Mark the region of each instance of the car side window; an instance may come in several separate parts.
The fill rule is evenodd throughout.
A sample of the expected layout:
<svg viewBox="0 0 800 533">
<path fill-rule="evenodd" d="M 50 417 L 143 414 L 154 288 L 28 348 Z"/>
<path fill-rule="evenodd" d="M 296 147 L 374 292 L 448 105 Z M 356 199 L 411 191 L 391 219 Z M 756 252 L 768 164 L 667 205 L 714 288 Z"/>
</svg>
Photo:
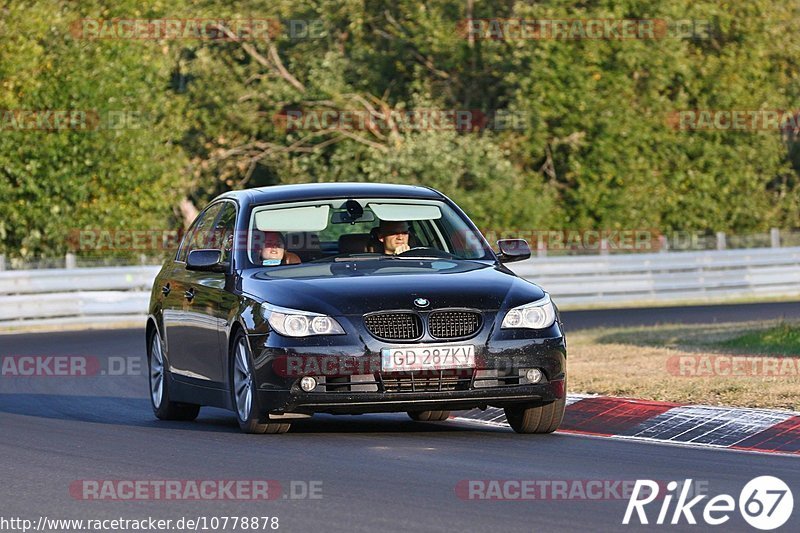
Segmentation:
<svg viewBox="0 0 800 533">
<path fill-rule="evenodd" d="M 218 203 L 211 206 L 201 213 L 183 242 L 178 257 L 178 261 L 185 262 L 189 252 L 196 249 L 213 248 L 213 232 L 216 219 L 223 205 Z"/>
<path fill-rule="evenodd" d="M 231 262 L 231 255 L 233 247 L 236 216 L 236 207 L 230 202 L 224 202 L 222 209 L 217 219 L 214 230 L 215 238 L 215 248 L 219 247 L 222 252 L 222 262 Z"/>
<path fill-rule="evenodd" d="M 413 235 L 413 245 L 411 244 L 412 238 L 409 239 L 409 245 L 413 247 L 423 247 L 440 248 L 430 237 L 427 226 L 428 226 L 428 221 L 411 221 L 410 225 L 411 227 L 411 235 Z"/>
<path fill-rule="evenodd" d="M 178 250 L 175 260 L 181 262 L 185 262 L 189 246 L 193 238 L 199 224 L 206 212 L 203 212 L 196 217 L 185 234 L 184 235 Z"/>
</svg>

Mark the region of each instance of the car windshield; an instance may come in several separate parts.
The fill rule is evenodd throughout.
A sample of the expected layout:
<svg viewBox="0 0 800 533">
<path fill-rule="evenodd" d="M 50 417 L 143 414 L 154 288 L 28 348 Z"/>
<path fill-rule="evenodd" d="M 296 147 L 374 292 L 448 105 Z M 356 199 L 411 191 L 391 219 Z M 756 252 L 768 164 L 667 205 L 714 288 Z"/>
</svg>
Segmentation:
<svg viewBox="0 0 800 533">
<path fill-rule="evenodd" d="M 485 239 L 465 220 L 446 203 L 434 200 L 371 198 L 347 199 L 343 198 L 258 206 L 253 208 L 248 229 L 248 256 L 254 266 L 294 268 L 300 265 L 338 263 L 414 260 L 488 260 L 493 258 Z"/>
</svg>

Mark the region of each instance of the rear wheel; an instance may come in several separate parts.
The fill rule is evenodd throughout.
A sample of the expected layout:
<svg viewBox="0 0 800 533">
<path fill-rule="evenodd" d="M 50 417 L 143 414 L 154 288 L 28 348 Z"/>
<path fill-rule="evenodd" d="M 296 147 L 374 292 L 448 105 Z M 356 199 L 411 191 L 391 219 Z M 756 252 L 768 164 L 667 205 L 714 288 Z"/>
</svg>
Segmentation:
<svg viewBox="0 0 800 533">
<path fill-rule="evenodd" d="M 443 421 L 448 419 L 450 415 L 450 411 L 410 411 L 406 413 L 412 420 L 419 421 Z"/>
<path fill-rule="evenodd" d="M 148 350 L 148 360 L 151 404 L 156 417 L 163 420 L 179 420 L 190 421 L 195 419 L 199 414 L 200 406 L 195 404 L 191 404 L 172 401 L 170 397 L 169 383 L 171 378 L 162 347 L 160 336 L 156 329 L 151 335 Z"/>
<path fill-rule="evenodd" d="M 566 396 L 547 404 L 534 407 L 507 407 L 504 409 L 507 421 L 514 431 L 518 433 L 553 433 L 560 425 L 564 415 L 566 400 Z"/>
<path fill-rule="evenodd" d="M 241 430 L 247 433 L 262 434 L 267 433 L 271 434 L 286 433 L 290 428 L 290 423 L 265 422 L 258 405 L 256 390 L 253 374 L 249 345 L 244 334 L 238 331 L 233 344 L 233 358 L 231 366 L 230 379 L 232 400 Z"/>
</svg>

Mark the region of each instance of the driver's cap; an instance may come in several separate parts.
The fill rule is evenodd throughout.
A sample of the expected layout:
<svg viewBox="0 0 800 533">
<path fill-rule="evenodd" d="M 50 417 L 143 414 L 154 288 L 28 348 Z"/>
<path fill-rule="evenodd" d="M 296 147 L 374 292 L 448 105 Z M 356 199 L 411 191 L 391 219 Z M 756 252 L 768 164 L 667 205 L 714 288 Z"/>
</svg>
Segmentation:
<svg viewBox="0 0 800 533">
<path fill-rule="evenodd" d="M 378 235 L 381 237 L 388 235 L 403 233 L 409 232 L 409 224 L 404 221 L 389 221 L 381 220 L 378 231 Z"/>
</svg>

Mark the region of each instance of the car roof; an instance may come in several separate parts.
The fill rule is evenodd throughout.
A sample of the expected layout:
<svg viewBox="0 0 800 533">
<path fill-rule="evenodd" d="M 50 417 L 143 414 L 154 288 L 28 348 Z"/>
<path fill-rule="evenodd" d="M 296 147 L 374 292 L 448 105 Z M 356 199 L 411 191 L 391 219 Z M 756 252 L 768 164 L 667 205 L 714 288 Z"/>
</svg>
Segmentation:
<svg viewBox="0 0 800 533">
<path fill-rule="evenodd" d="M 366 197 L 407 198 L 432 199 L 446 199 L 443 194 L 429 187 L 420 186 L 380 183 L 334 182 L 336 183 L 313 183 L 269 186 L 228 192 L 221 195 L 217 198 L 232 198 L 252 204 L 259 203 L 286 202 L 329 198 Z"/>
</svg>

